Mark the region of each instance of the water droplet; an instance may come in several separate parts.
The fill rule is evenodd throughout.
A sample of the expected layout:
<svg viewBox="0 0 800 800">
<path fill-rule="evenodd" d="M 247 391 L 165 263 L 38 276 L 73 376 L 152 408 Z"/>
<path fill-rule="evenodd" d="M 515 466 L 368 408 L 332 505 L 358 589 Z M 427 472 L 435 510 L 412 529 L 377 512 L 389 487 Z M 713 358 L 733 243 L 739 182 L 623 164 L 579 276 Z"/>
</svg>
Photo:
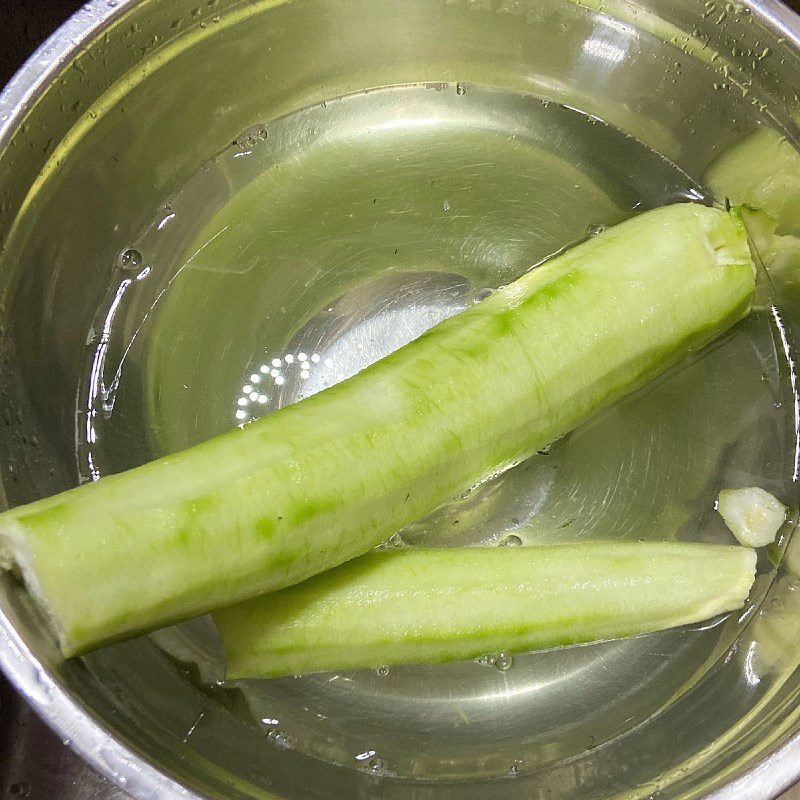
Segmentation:
<svg viewBox="0 0 800 800">
<path fill-rule="evenodd" d="M 517 547 L 522 545 L 522 539 L 516 535 L 512 534 L 505 537 L 502 542 L 502 546 L 509 547 Z"/>
<path fill-rule="evenodd" d="M 378 667 L 376 671 L 379 676 L 384 677 L 388 675 L 390 670 L 388 666 L 384 665 L 383 665 L 379 667 Z"/>
<path fill-rule="evenodd" d="M 383 770 L 384 766 L 382 759 L 378 758 L 372 758 L 368 763 L 368 767 L 370 771 L 375 773 L 379 772 Z"/>
<path fill-rule="evenodd" d="M 494 290 L 490 288 L 484 288 L 476 291 L 473 295 L 473 303 L 477 304 L 481 302 L 491 296 L 494 292 Z"/>
<path fill-rule="evenodd" d="M 522 762 L 519 760 L 515 760 L 509 768 L 509 772 L 513 774 L 517 774 L 522 766 Z"/>
<path fill-rule="evenodd" d="M 131 248 L 126 248 L 120 255 L 118 261 L 120 268 L 125 269 L 137 269 L 142 264 L 143 258 L 141 253 L 137 249 Z"/>
<path fill-rule="evenodd" d="M 462 96 L 466 93 L 466 89 L 464 85 L 461 83 L 457 83 L 456 86 L 456 92 L 458 96 Z"/>
<path fill-rule="evenodd" d="M 448 201 L 444 201 L 446 202 L 443 202 L 442 207 L 444 211 L 449 211 L 451 207 L 449 202 Z"/>
<path fill-rule="evenodd" d="M 498 670 L 505 671 L 509 669 L 513 666 L 513 657 L 509 654 L 502 652 L 497 654 L 494 660 L 494 665 Z"/>
<path fill-rule="evenodd" d="M 595 236 L 599 234 L 604 232 L 606 228 L 603 224 L 596 223 L 594 224 L 590 224 L 587 228 L 587 232 L 589 236 Z"/>
</svg>

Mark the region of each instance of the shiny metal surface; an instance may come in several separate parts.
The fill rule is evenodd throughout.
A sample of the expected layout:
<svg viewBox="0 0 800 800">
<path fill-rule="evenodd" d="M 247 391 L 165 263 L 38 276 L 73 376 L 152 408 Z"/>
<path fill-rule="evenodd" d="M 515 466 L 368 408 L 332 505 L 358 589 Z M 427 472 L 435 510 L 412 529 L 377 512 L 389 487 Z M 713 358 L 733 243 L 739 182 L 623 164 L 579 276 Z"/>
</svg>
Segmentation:
<svg viewBox="0 0 800 800">
<path fill-rule="evenodd" d="M 488 86 L 502 89 L 499 131 L 509 132 L 520 115 L 506 114 L 508 98 L 533 95 L 579 108 L 631 134 L 699 182 L 712 159 L 765 122 L 797 138 L 791 115 L 799 75 L 797 19 L 775 2 L 725 8 L 666 2 L 606 4 L 602 9 L 563 3 L 401 2 L 376 9 L 369 3 L 112 2 L 90 4 L 50 40 L 0 96 L 0 266 L 6 300 L 2 397 L 7 424 L 0 441 L 4 491 L 10 504 L 53 491 L 75 482 L 75 393 L 86 365 L 91 322 L 112 279 L 113 266 L 157 212 L 206 162 L 252 125 L 298 119 L 292 112 L 369 88 L 413 83 L 465 99 L 462 110 Z M 675 657 L 674 649 L 641 640 L 625 658 L 600 657 L 606 689 L 620 700 L 597 718 L 614 730 L 606 742 L 569 739 L 570 719 L 555 715 L 557 737 L 539 746 L 535 772 L 516 768 L 509 778 L 417 781 L 335 765 L 331 752 L 369 725 L 415 719 L 421 755 L 433 758 L 447 743 L 426 713 L 463 677 L 468 719 L 510 710 L 481 743 L 479 725 L 453 734 L 471 746 L 475 764 L 507 763 L 516 725 L 533 706 L 509 706 L 509 680 L 524 698 L 527 680 L 545 661 L 491 680 L 494 700 L 479 700 L 463 670 L 398 674 L 382 684 L 372 675 L 345 677 L 349 684 L 291 681 L 243 691 L 215 686 L 214 643 L 202 621 L 63 665 L 20 588 L 3 577 L 0 661 L 5 671 L 66 741 L 137 798 L 312 796 L 414 798 L 508 796 L 773 797 L 798 776 L 798 675 L 791 617 L 781 616 L 789 641 L 776 663 L 753 680 L 735 647 L 763 649 L 763 629 L 742 625 L 738 645 L 696 631 L 709 660 L 719 665 L 690 688 L 680 670 L 659 676 L 660 692 L 673 680 L 677 700 L 651 720 L 646 709 L 658 710 L 657 692 L 636 708 L 643 724 L 625 731 L 630 667 Z M 213 269 L 188 281 L 159 320 L 162 330 L 181 331 L 194 292 L 220 298 Z M 214 414 L 201 427 L 184 424 L 192 415 L 169 413 L 156 427 L 166 450 L 231 421 Z M 340 294 L 345 308 L 366 308 L 353 300 L 415 295 L 417 283 L 383 287 L 380 294 Z M 309 708 L 324 716 L 325 703 L 344 710 L 340 730 L 302 721 Z M 520 250 L 520 262 L 504 262 L 510 237 L 501 232 L 489 266 L 519 268 L 535 250 Z M 282 703 L 296 742 L 266 720 L 264 703 Z M 590 430 L 559 457 L 578 467 L 592 451 Z M 757 465 L 752 447 L 732 456 L 738 467 L 765 476 L 782 464 Z M 631 525 L 638 510 L 601 502 L 589 523 L 616 509 L 618 525 Z M 787 577 L 781 574 L 766 599 L 791 607 Z M 488 198 L 481 196 L 463 225 L 480 230 Z M 167 386 L 172 373 L 147 360 L 155 386 Z M 597 657 L 572 651 L 573 686 L 581 686 L 580 662 Z M 313 323 L 311 292 L 306 292 L 296 320 Z M 452 136 L 453 146 L 473 171 L 468 140 Z M 213 351 L 185 345 L 180 365 Z M 137 451 L 116 447 L 110 460 L 112 470 Z M 446 237 L 430 237 L 426 249 L 442 243 L 434 267 L 447 257 Z M 216 372 L 194 368 L 213 396 Z M 603 486 L 596 473 L 578 483 L 580 491 Z M 553 710 L 571 697 L 567 689 L 551 696 Z M 319 127 L 292 122 L 293 138 Z M 438 278 L 427 283 L 425 298 L 443 288 Z M 690 463 L 701 469 L 707 454 L 700 447 Z M 444 289 L 460 292 L 461 269 Z M 339 204 L 357 203 L 357 194 L 340 193 Z M 553 513 L 568 514 L 568 491 Z M 475 108 L 475 120 L 485 119 L 489 101 Z M 174 380 L 174 402 L 180 404 L 183 382 Z M 318 730 L 329 730 L 330 741 L 312 741 Z M 263 729 L 247 721 L 257 708 Z M 202 402 L 198 413 L 214 412 L 215 404 Z M 687 510 L 675 504 L 671 523 Z M 314 263 L 290 265 L 300 273 Z M 355 221 L 347 236 L 361 236 Z M 364 275 L 380 265 L 364 262 Z"/>
<path fill-rule="evenodd" d="M 2 760 L 0 767 L 0 798 L 25 798 L 32 800 L 120 800 L 131 800 L 129 795 L 91 767 L 55 734 L 20 696 L 15 693 L 11 686 L 0 679 L 0 753 Z M 800 785 L 779 796 L 778 800 L 800 800 Z M 741 797 L 754 796 L 749 787 L 741 787 Z"/>
</svg>

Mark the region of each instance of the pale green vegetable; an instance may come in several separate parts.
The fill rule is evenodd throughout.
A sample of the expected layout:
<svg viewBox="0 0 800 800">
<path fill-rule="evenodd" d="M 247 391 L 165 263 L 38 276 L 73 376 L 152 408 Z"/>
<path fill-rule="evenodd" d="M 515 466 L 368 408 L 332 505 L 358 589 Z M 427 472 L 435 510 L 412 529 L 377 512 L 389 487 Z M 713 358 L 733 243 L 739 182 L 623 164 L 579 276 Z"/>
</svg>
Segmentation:
<svg viewBox="0 0 800 800">
<path fill-rule="evenodd" d="M 536 547 L 415 549 L 375 552 L 300 584 L 213 614 L 226 652 L 229 678 L 268 677 L 330 670 L 466 659 L 501 650 L 515 652 L 623 637 L 695 622 L 742 607 L 755 577 L 755 552 L 746 548 L 682 543 L 618 543 L 601 542 Z"/>
<path fill-rule="evenodd" d="M 756 251 L 771 278 L 777 293 L 765 299 L 767 304 L 778 302 L 782 316 L 793 320 L 800 312 L 800 207 L 800 153 L 780 132 L 764 127 L 724 151 L 707 170 L 704 180 L 714 196 L 720 200 L 727 198 L 732 204 L 739 207 Z"/>
<path fill-rule="evenodd" d="M 752 244 L 768 273 L 774 287 L 779 290 L 778 296 L 782 310 L 788 300 L 796 300 L 800 287 L 800 237 L 793 235 L 777 235 L 776 231 L 778 226 L 776 220 L 766 212 L 740 207 L 739 212 L 745 225 Z"/>
<path fill-rule="evenodd" d="M 768 213 L 774 219 L 778 234 L 800 233 L 800 154 L 790 142 L 775 129 L 762 128 L 726 150 L 714 162 L 706 172 L 705 181 L 715 197 L 721 200 L 727 197 L 732 205 L 741 205 Z"/>
<path fill-rule="evenodd" d="M 649 212 L 613 228 L 555 258 L 341 384 L 189 450 L 0 515 L 2 561 L 21 570 L 30 590 L 51 618 L 66 655 L 293 584 L 361 554 L 485 476 L 525 457 L 707 344 L 748 313 L 754 290 L 754 271 L 743 225 L 737 215 L 694 204 L 679 204 Z"/>
<path fill-rule="evenodd" d="M 727 525 L 740 544 L 749 547 L 760 547 L 772 543 L 786 516 L 786 507 L 771 494 L 758 487 L 722 490 L 719 494 L 717 509 Z"/>
<path fill-rule="evenodd" d="M 800 664 L 800 582 L 792 575 L 780 575 L 770 588 L 768 598 L 759 611 L 748 631 L 752 638 L 750 642 L 745 641 L 738 649 L 748 677 L 763 678 L 767 675 L 782 672 L 787 675 L 793 673 Z"/>
</svg>

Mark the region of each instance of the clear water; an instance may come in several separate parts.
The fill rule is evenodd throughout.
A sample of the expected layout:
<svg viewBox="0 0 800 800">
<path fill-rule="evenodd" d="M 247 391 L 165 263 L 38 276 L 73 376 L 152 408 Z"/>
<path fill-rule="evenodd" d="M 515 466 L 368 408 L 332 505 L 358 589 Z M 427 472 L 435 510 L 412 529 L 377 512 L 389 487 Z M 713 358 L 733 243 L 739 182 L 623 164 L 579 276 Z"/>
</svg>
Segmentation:
<svg viewBox="0 0 800 800">
<path fill-rule="evenodd" d="M 702 187 L 659 155 L 594 117 L 529 96 L 464 85 L 432 84 L 395 87 L 339 98 L 246 131 L 155 212 L 152 224 L 109 265 L 109 296 L 87 338 L 86 376 L 78 392 L 76 457 L 83 481 L 119 471 L 200 441 L 314 393 L 354 373 L 565 247 L 642 210 L 678 200 L 705 200 Z M 477 662 L 358 671 L 221 685 L 223 664 L 210 622 L 201 619 L 154 634 L 152 640 L 203 692 L 272 743 L 357 769 L 402 776 L 446 778 L 523 772 L 583 752 L 632 730 L 688 690 L 724 656 L 746 615 L 628 640 L 533 654 L 490 654 Z M 755 484 L 782 496 L 793 472 L 793 419 L 774 319 L 766 295 L 764 306 L 699 357 L 522 463 L 400 532 L 388 544 L 503 545 L 604 538 L 732 541 L 713 505 L 722 486 Z M 764 554 L 755 596 L 761 597 L 772 577 L 772 563 Z M 187 732 L 187 739 L 204 735 L 201 718 Z"/>
</svg>

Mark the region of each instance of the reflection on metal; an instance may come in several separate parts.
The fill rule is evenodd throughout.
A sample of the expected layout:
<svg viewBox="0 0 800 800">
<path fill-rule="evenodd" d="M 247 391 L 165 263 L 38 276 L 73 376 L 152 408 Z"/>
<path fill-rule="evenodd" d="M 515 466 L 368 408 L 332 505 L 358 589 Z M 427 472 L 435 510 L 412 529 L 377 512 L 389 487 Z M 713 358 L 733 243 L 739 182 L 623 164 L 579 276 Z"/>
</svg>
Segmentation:
<svg viewBox="0 0 800 800">
<path fill-rule="evenodd" d="M 584 51 L 591 57 L 614 63 L 619 63 L 625 58 L 626 50 L 618 45 L 611 42 L 596 38 L 592 38 L 586 40 L 583 44 Z"/>
<path fill-rule="evenodd" d="M 779 334 L 783 352 L 789 372 L 791 392 L 791 399 L 794 415 L 794 453 L 792 479 L 797 481 L 800 470 L 800 396 L 798 392 L 795 363 L 793 355 L 793 349 L 790 344 L 785 325 L 784 325 L 777 307 L 773 305 L 771 309 L 774 321 Z"/>
</svg>

